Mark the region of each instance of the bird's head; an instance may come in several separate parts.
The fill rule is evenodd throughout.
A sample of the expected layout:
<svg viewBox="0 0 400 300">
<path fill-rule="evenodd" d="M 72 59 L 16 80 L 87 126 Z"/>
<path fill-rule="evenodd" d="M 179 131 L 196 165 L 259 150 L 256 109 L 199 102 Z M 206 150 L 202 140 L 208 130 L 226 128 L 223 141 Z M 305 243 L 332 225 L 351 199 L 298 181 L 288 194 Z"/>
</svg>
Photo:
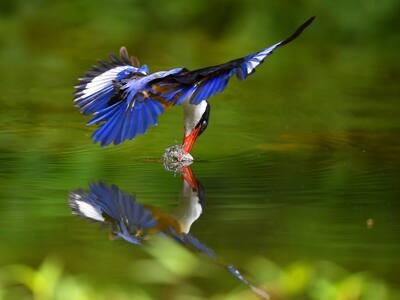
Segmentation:
<svg viewBox="0 0 400 300">
<path fill-rule="evenodd" d="M 183 143 L 182 148 L 186 153 L 190 153 L 194 144 L 196 140 L 204 131 L 208 126 L 210 110 L 210 106 L 207 101 L 203 101 L 197 105 L 190 104 L 190 103 L 184 104 L 184 139 Z"/>
</svg>

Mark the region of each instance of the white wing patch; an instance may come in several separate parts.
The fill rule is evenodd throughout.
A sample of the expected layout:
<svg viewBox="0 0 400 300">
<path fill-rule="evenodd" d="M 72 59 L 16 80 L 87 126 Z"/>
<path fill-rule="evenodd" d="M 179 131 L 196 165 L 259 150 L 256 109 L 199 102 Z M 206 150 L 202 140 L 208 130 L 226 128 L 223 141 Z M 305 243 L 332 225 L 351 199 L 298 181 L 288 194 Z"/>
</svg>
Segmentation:
<svg viewBox="0 0 400 300">
<path fill-rule="evenodd" d="M 114 68 L 113 68 L 93 78 L 90 82 L 86 84 L 85 88 L 82 90 L 82 94 L 78 99 L 84 98 L 87 97 L 104 89 L 111 86 L 113 80 L 116 79 L 117 75 L 122 71 L 134 68 L 131 66 L 119 66 Z"/>
<path fill-rule="evenodd" d="M 253 58 L 247 63 L 246 67 L 247 65 L 247 73 L 250 74 L 254 68 L 256 68 L 260 62 L 261 61 L 259 61 L 254 58 Z"/>
<path fill-rule="evenodd" d="M 246 67 L 247 75 L 251 74 L 258 65 L 263 62 L 265 58 L 273 52 L 281 43 L 280 41 L 279 43 L 278 43 L 263 50 L 257 53 L 252 56 L 250 56 L 250 58 L 246 63 Z"/>
<path fill-rule="evenodd" d="M 77 212 L 79 212 L 82 216 L 98 221 L 102 222 L 105 220 L 104 219 L 101 213 L 97 208 L 90 204 L 82 200 L 77 200 L 81 198 L 79 195 L 75 194 L 74 197 L 75 208 Z"/>
</svg>

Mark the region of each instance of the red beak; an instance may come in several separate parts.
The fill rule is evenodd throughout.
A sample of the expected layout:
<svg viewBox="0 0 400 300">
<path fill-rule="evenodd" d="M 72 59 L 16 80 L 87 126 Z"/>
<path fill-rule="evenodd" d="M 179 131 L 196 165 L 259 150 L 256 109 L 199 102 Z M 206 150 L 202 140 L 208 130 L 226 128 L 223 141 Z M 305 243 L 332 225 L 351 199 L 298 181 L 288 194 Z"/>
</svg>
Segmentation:
<svg viewBox="0 0 400 300">
<path fill-rule="evenodd" d="M 190 153 L 195 142 L 199 134 L 200 130 L 200 126 L 196 127 L 191 131 L 189 135 L 185 136 L 184 139 L 182 147 L 183 149 L 186 153 Z"/>
</svg>

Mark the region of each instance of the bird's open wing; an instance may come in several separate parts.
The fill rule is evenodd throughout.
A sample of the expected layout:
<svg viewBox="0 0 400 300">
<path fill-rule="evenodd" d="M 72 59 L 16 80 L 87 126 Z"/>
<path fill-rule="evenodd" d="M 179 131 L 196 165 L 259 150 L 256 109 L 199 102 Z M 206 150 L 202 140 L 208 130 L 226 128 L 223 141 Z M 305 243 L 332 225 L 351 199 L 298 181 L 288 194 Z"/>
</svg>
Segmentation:
<svg viewBox="0 0 400 300">
<path fill-rule="evenodd" d="M 133 139 L 138 133 L 143 134 L 149 126 L 156 124 L 158 115 L 162 113 L 164 109 L 163 105 L 154 99 L 149 99 L 142 95 L 140 99 L 133 97 L 131 85 L 137 79 L 145 77 L 149 71 L 146 65 L 140 66 L 137 58 L 129 57 L 125 47 L 122 47 L 120 51 L 120 58 L 110 54 L 110 62 L 99 62 L 99 65 L 92 68 L 80 79 L 75 91 L 74 103 L 84 115 L 93 115 L 93 117 L 88 123 L 88 125 L 97 124 L 99 127 L 92 136 L 95 142 L 100 142 L 103 147 L 111 143 L 118 144 L 127 139 Z"/>
<path fill-rule="evenodd" d="M 224 90 L 230 78 L 236 74 L 240 80 L 244 80 L 255 71 L 256 67 L 262 63 L 266 57 L 273 53 L 274 50 L 290 42 L 299 36 L 303 31 L 307 27 L 313 22 L 314 16 L 303 24 L 289 37 L 273 45 L 253 54 L 218 65 L 191 71 L 184 69 L 181 72 L 160 78 L 157 78 L 150 82 L 151 86 L 150 92 L 155 96 L 152 97 L 158 97 L 175 105 L 180 104 L 189 99 L 191 104 L 197 104 Z"/>
<path fill-rule="evenodd" d="M 109 62 L 99 61 L 98 65 L 94 66 L 79 79 L 78 85 L 75 86 L 74 103 L 82 113 L 86 115 L 95 113 L 109 106 L 109 102 L 118 92 L 122 82 L 132 77 L 139 69 L 139 63 L 138 59 L 133 57 L 129 58 L 128 54 L 125 47 L 120 48 L 120 58 L 117 57 L 111 54 Z"/>
</svg>

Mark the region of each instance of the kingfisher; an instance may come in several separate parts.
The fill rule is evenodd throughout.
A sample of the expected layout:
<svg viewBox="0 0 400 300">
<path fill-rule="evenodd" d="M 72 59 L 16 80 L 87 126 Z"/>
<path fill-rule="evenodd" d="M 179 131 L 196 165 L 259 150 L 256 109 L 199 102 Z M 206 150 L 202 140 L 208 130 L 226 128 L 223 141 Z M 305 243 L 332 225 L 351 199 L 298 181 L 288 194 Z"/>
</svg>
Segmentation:
<svg viewBox="0 0 400 300">
<path fill-rule="evenodd" d="M 230 78 L 235 75 L 240 80 L 246 79 L 274 50 L 287 44 L 295 39 L 312 23 L 315 17 L 311 17 L 286 39 L 252 54 L 220 64 L 191 71 L 185 68 L 175 68 L 170 70 L 151 73 L 147 65 L 141 65 L 137 57 L 129 56 L 126 47 L 121 47 L 119 58 L 111 53 L 109 61 L 101 61 L 90 69 L 79 81 L 75 87 L 74 100 L 75 105 L 83 115 L 92 115 L 86 125 L 97 125 L 98 127 L 92 135 L 93 142 L 104 146 L 112 144 L 117 145 L 127 140 L 135 139 L 138 135 L 145 134 L 149 127 L 157 124 L 159 115 L 171 107 L 182 104 L 184 112 L 184 136 L 181 148 L 184 153 L 190 153 L 196 140 L 205 130 L 209 124 L 210 112 L 209 98 L 225 90 Z"/>
</svg>

